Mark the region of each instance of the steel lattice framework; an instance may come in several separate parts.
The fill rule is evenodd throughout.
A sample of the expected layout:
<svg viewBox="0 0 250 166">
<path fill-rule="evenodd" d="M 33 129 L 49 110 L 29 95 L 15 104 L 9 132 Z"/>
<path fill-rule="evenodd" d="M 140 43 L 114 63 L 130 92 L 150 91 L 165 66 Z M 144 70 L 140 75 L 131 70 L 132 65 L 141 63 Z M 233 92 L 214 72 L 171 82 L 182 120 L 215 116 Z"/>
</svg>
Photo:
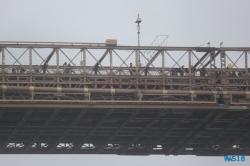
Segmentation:
<svg viewBox="0 0 250 166">
<path fill-rule="evenodd" d="M 250 47 L 171 47 L 119 46 L 106 43 L 77 43 L 23 42 L 0 42 L 1 68 L 0 79 L 1 83 L 0 106 L 0 153 L 7 154 L 11 153 L 70 154 L 109 154 L 132 155 L 148 155 L 152 154 L 177 155 L 191 154 L 196 155 L 224 155 L 229 154 L 250 155 L 250 111 L 249 70 L 248 58 L 250 54 Z"/>
</svg>

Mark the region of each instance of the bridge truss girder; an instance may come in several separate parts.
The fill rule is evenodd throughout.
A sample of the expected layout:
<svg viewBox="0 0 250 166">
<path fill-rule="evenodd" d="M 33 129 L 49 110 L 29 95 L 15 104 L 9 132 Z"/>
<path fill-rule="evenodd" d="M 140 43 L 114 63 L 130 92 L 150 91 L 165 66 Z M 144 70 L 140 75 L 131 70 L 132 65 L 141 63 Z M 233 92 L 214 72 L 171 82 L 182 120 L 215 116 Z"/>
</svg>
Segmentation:
<svg viewBox="0 0 250 166">
<path fill-rule="evenodd" d="M 10 43 L 0 43 L 1 52 L 0 93 L 0 131 L 1 135 L 0 142 L 0 153 L 55 154 L 67 153 L 84 154 L 113 154 L 128 155 L 173 154 L 214 155 L 237 154 L 249 155 L 249 125 L 250 121 L 249 117 L 250 103 L 248 58 L 250 48 L 229 47 L 217 48 L 173 47 L 162 47 L 106 46 L 102 44 L 76 44 L 20 43 L 16 44 Z M 135 62 L 131 63 L 131 59 L 137 59 L 135 53 L 140 54 L 140 59 L 145 58 L 146 64 Z M 150 60 L 143 51 L 153 51 L 154 55 Z M 232 63 L 232 68 L 227 68 L 226 62 Z M 79 57 L 83 63 L 78 67 Z M 66 60 L 69 65 L 62 65 Z M 40 50 L 47 50 L 46 54 Z M 28 61 L 23 57 L 28 57 Z M 233 75 L 235 72 L 238 76 Z"/>
<path fill-rule="evenodd" d="M 108 109 L 60 109 L 54 117 L 54 109 L 44 109 L 40 108 L 32 109 L 32 112 L 24 108 L 18 110 L 11 108 L 7 108 L 1 119 L 1 125 L 0 129 L 1 137 L 0 141 L 1 153 L 7 154 L 14 153 L 23 153 L 32 154 L 36 153 L 45 154 L 49 153 L 54 154 L 72 153 L 79 154 L 111 154 L 134 155 L 148 155 L 152 154 L 177 155 L 186 154 L 201 155 L 214 153 L 215 155 L 238 154 L 250 155 L 249 141 L 250 135 L 246 135 L 250 121 L 249 111 L 224 111 L 221 113 L 213 111 L 212 115 L 210 110 L 198 110 L 194 111 L 190 110 L 156 109 L 138 109 L 136 112 L 132 109 L 112 109 L 112 111 Z M 227 146 L 231 143 L 239 140 L 239 137 L 242 140 L 231 146 Z M 24 116 L 26 120 L 21 126 L 17 123 L 23 121 Z M 16 125 L 20 126 L 17 132 Z M 44 129 L 44 125 L 50 122 Z M 234 116 L 239 117 L 234 120 Z M 126 121 L 125 125 L 121 124 Z M 36 137 L 40 133 L 39 138 Z M 31 147 L 28 146 L 32 143 Z M 43 132 L 40 132 L 42 128 Z"/>
</svg>

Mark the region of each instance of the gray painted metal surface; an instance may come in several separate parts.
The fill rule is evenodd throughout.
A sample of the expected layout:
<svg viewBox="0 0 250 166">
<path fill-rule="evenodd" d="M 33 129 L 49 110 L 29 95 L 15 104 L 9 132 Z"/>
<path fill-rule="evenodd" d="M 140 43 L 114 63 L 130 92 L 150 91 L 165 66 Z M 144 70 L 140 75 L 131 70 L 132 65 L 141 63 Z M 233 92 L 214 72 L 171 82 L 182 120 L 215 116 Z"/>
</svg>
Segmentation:
<svg viewBox="0 0 250 166">
<path fill-rule="evenodd" d="M 187 154 L 202 155 L 249 154 L 250 141 L 249 130 L 250 118 L 249 114 L 250 106 L 249 73 L 248 62 L 250 47 L 222 47 L 218 48 L 206 47 L 159 47 L 137 46 L 108 46 L 103 43 L 29 42 L 6 42 L 0 42 L 1 69 L 0 74 L 0 134 L 0 153 L 65 153 L 138 155 L 161 154 Z M 149 58 L 144 51 L 151 51 L 153 56 Z M 143 59 L 146 63 L 142 64 Z"/>
</svg>

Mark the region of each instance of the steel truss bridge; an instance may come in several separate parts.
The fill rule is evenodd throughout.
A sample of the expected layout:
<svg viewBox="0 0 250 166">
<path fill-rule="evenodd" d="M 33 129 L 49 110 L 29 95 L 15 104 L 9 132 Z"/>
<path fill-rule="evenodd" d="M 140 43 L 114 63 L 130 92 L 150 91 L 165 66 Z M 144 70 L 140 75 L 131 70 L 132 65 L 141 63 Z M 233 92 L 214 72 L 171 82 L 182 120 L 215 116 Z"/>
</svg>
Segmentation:
<svg viewBox="0 0 250 166">
<path fill-rule="evenodd" d="M 172 47 L 120 46 L 107 43 L 65 43 L 33 42 L 0 42 L 1 67 L 0 76 L 0 153 L 5 154 L 100 154 L 143 155 L 157 154 L 170 155 L 191 155 L 216 156 L 229 154 L 250 155 L 250 116 L 249 65 L 248 60 L 250 48 L 236 47 Z"/>
</svg>

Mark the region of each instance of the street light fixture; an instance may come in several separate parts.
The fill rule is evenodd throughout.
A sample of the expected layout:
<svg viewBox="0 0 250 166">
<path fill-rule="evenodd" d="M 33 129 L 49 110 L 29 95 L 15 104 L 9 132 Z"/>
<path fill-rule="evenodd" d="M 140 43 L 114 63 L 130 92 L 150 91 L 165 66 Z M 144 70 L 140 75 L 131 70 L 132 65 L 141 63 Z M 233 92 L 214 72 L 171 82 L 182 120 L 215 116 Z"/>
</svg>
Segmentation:
<svg viewBox="0 0 250 166">
<path fill-rule="evenodd" d="M 137 18 L 135 23 L 137 23 L 137 27 L 138 41 L 138 46 L 140 46 L 140 23 L 143 21 L 139 18 L 139 14 L 138 13 L 138 18 Z M 136 56 L 138 57 L 138 61 L 137 64 L 138 62 L 137 66 L 141 66 L 140 61 L 140 57 L 138 49 L 136 52 L 138 54 Z"/>
</svg>

